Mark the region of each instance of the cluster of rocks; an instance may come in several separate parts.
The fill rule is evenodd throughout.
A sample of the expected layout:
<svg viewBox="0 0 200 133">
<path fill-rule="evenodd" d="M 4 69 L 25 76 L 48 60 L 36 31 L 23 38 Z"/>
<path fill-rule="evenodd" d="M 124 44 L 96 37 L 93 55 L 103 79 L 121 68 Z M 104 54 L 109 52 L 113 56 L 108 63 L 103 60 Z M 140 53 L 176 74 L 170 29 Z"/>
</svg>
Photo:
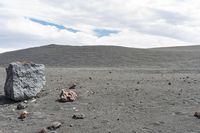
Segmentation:
<svg viewBox="0 0 200 133">
<path fill-rule="evenodd" d="M 32 99 L 32 101 L 36 101 L 35 97 L 37 97 L 37 96 L 43 88 L 46 82 L 45 73 L 45 66 L 42 64 L 37 64 L 30 62 L 14 62 L 9 64 L 8 68 L 6 68 L 7 75 L 5 84 L 4 88 L 5 96 L 10 99 L 20 103 L 17 105 L 16 109 L 18 110 L 22 110 L 19 115 L 19 119 L 23 120 L 28 117 L 29 113 L 29 112 L 25 110 L 28 106 L 27 101 L 28 99 Z M 59 101 L 62 102 L 72 102 L 76 100 L 78 95 L 76 94 L 77 93 L 71 90 L 76 88 L 76 84 L 74 83 L 69 86 L 68 90 L 65 90 L 63 88 L 60 94 L 60 98 Z M 42 129 L 39 133 L 44 133 L 49 132 L 46 130 L 55 131 L 61 127 L 61 123 L 56 121 L 51 124 L 51 125 L 47 127 Z M 84 119 L 85 115 L 81 113 L 77 113 L 72 116 L 72 119 Z"/>
</svg>

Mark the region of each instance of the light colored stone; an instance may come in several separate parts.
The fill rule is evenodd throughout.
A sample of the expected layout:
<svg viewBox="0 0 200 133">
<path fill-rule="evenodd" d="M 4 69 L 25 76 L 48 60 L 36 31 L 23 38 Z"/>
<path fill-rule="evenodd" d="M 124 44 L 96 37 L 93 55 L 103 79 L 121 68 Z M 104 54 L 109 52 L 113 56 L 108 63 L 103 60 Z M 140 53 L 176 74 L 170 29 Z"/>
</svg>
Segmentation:
<svg viewBox="0 0 200 133">
<path fill-rule="evenodd" d="M 35 97 L 41 90 L 45 84 L 46 80 L 45 79 L 45 75 L 44 70 L 45 72 L 45 66 L 42 64 L 27 63 L 17 62 L 13 62 L 6 68 L 7 76 L 5 86 L 4 85 L 5 96 L 13 100 L 17 101 L 21 101 Z"/>
</svg>

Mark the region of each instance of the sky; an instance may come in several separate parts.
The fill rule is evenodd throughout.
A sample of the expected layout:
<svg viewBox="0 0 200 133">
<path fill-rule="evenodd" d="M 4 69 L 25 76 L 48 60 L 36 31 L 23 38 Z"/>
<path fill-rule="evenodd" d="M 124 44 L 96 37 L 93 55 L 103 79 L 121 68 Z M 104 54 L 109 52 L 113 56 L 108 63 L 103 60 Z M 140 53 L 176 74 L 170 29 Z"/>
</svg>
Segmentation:
<svg viewBox="0 0 200 133">
<path fill-rule="evenodd" d="M 111 45 L 141 48 L 163 47 L 172 46 L 177 46 L 196 45 L 200 44 L 200 0 L 0 0 L 0 52 L 3 52 L 18 49 L 52 44 L 73 45 L 77 46 L 88 45 Z"/>
</svg>

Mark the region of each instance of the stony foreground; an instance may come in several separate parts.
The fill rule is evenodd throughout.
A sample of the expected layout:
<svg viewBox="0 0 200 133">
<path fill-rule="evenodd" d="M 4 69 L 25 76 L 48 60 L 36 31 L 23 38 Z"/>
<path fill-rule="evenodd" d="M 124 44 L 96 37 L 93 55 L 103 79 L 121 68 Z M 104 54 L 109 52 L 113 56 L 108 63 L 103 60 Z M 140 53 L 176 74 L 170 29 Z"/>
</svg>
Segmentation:
<svg viewBox="0 0 200 133">
<path fill-rule="evenodd" d="M 48 68 L 46 71 L 47 84 L 37 100 L 29 100 L 26 109 L 30 114 L 23 121 L 18 118 L 20 111 L 16 109 L 18 104 L 8 100 L 4 97 L 3 89 L 5 80 L 6 73 L 4 68 L 0 68 L 0 133 L 38 133 L 42 128 L 47 127 L 53 122 L 58 121 L 62 123 L 62 126 L 56 131 L 59 133 L 200 133 L 200 119 L 198 119 L 193 116 L 195 111 L 200 111 L 200 71 L 194 70 L 178 70 L 174 71 L 170 70 L 135 70 L 127 68 L 122 69 L 110 68 L 75 68 L 71 69 L 59 68 Z M 77 84 L 74 90 L 78 96 L 74 102 L 70 102 L 62 103 L 57 101 L 59 97 L 61 90 L 69 88 L 72 83 Z M 84 119 L 72 119 L 73 115 L 77 113 L 84 114 Z"/>
</svg>

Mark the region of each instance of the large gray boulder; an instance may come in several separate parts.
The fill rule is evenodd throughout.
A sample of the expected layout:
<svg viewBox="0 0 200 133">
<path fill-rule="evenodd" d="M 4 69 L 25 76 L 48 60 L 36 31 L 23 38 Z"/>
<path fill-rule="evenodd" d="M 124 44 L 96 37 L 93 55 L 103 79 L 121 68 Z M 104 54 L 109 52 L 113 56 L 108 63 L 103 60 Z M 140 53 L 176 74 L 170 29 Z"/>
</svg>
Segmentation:
<svg viewBox="0 0 200 133">
<path fill-rule="evenodd" d="M 35 97 L 41 90 L 45 84 L 46 81 L 45 76 L 45 66 L 42 64 L 27 63 L 19 62 L 14 62 L 9 64 L 8 68 L 6 68 L 7 76 L 4 88 L 5 94 L 5 96 L 13 100 L 17 101 L 21 101 Z"/>
</svg>

